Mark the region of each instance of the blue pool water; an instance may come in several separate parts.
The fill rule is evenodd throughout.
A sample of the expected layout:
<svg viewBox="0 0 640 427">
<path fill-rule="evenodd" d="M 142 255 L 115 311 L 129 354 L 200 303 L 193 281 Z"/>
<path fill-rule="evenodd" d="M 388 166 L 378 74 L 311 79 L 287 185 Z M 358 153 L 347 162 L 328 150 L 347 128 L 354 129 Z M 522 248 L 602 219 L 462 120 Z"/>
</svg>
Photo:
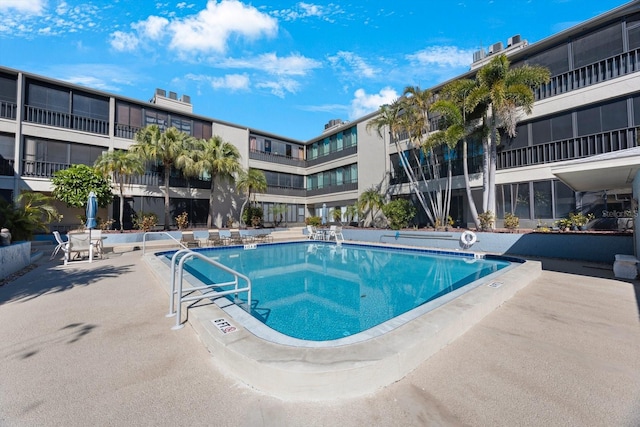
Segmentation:
<svg viewBox="0 0 640 427">
<path fill-rule="evenodd" d="M 239 247 L 205 249 L 200 252 L 249 277 L 252 282 L 252 315 L 271 328 L 290 337 L 313 341 L 327 341 L 346 337 L 364 331 L 508 266 L 509 260 L 477 258 L 470 254 L 445 255 L 423 250 L 397 249 L 347 244 L 298 242 L 292 243 L 261 245 L 254 249 Z M 205 283 L 221 283 L 231 280 L 231 276 L 200 260 L 192 259 L 185 264 L 187 271 Z M 239 296 L 246 302 L 246 293 Z"/>
</svg>

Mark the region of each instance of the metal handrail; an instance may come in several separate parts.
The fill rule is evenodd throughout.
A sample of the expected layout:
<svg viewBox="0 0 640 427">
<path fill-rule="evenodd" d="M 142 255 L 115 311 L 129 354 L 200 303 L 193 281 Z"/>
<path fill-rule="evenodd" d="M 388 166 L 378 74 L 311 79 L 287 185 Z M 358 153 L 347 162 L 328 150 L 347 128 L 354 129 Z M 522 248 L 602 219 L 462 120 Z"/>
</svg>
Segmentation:
<svg viewBox="0 0 640 427">
<path fill-rule="evenodd" d="M 168 233 L 164 231 L 159 231 L 161 232 L 145 232 L 143 235 L 143 256 L 146 252 L 146 238 L 148 234 L 163 234 L 167 236 L 171 239 L 173 240 L 184 249 L 187 249 L 187 246 L 186 246 L 181 242 L 176 239 Z"/>
<path fill-rule="evenodd" d="M 237 294 L 241 292 L 247 292 L 247 311 L 250 313 L 252 285 L 251 280 L 246 276 L 200 253 L 192 251 L 191 249 L 183 249 L 178 251 L 172 256 L 171 263 L 171 282 L 170 303 L 169 312 L 165 317 L 172 317 L 176 315 L 176 324 L 170 329 L 174 330 L 183 329 L 184 325 L 181 321 L 181 311 L 183 302 L 192 301 L 197 301 L 209 298 L 235 294 L 237 299 Z M 211 284 L 203 286 L 190 287 L 185 291 L 183 291 L 183 284 L 184 262 L 194 257 L 200 259 L 234 276 L 234 280 L 228 282 Z M 208 288 L 209 291 L 199 296 L 183 296 L 183 292 L 190 293 L 197 290 L 203 290 Z M 219 291 L 212 291 L 211 287 L 221 287 L 231 285 L 235 285 L 233 290 Z M 239 279 L 243 279 L 247 284 L 245 287 L 239 288 Z M 175 274 L 176 268 L 178 271 L 178 287 L 176 290 L 176 278 Z M 177 309 L 174 312 L 175 300 L 175 295 L 178 295 Z M 179 256 L 185 254 L 176 265 L 176 261 Z"/>
</svg>

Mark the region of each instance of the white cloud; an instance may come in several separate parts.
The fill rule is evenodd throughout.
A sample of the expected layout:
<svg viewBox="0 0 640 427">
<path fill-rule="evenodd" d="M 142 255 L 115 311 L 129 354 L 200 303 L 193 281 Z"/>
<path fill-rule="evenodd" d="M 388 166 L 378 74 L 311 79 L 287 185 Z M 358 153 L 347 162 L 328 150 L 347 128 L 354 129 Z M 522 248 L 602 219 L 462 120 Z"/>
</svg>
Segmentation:
<svg viewBox="0 0 640 427">
<path fill-rule="evenodd" d="M 149 16 L 146 20 L 133 24 L 132 27 L 138 31 L 142 35 L 154 40 L 160 39 L 164 35 L 166 26 L 167 28 L 169 22 L 166 18 L 154 16 Z"/>
<path fill-rule="evenodd" d="M 39 14 L 43 12 L 45 4 L 45 0 L 2 0 L 0 3 L 0 11 L 11 9 L 19 12 L 31 14 Z"/>
<path fill-rule="evenodd" d="M 219 3 L 214 0 L 210 0 L 207 4 L 206 8 L 197 14 L 183 19 L 172 21 L 169 25 L 169 29 L 173 35 L 170 44 L 171 49 L 205 52 L 212 52 L 225 53 L 228 40 L 232 35 L 242 36 L 251 39 L 263 36 L 272 36 L 276 34 L 278 26 L 275 19 L 258 11 L 255 7 L 246 5 L 236 0 L 223 0 Z"/>
<path fill-rule="evenodd" d="M 385 87 L 376 94 L 367 94 L 365 90 L 361 88 L 355 91 L 354 98 L 351 102 L 351 106 L 349 114 L 349 119 L 352 120 L 358 118 L 375 111 L 385 104 L 390 104 L 399 97 L 398 93 L 393 89 L 389 87 Z"/>
<path fill-rule="evenodd" d="M 232 91 L 245 90 L 249 90 L 250 81 L 249 77 L 245 74 L 229 74 L 222 77 L 215 77 L 211 79 L 211 86 L 215 89 L 228 89 Z"/>
<path fill-rule="evenodd" d="M 335 68 L 349 74 L 353 73 L 359 78 L 365 77 L 366 78 L 374 78 L 380 71 L 380 69 L 373 67 L 366 63 L 364 59 L 358 55 L 352 52 L 343 51 L 339 51 L 336 55 L 328 57 L 328 59 L 334 68 Z M 349 69 L 348 73 L 346 70 L 347 66 Z"/>
<path fill-rule="evenodd" d="M 471 65 L 473 57 L 473 50 L 466 50 L 451 46 L 431 46 L 412 54 L 405 56 L 413 65 L 422 66 L 453 67 L 451 68 L 467 67 Z"/>
<path fill-rule="evenodd" d="M 272 94 L 283 99 L 286 93 L 296 93 L 300 85 L 297 81 L 290 79 L 283 78 L 276 81 L 272 81 L 260 82 L 255 86 L 262 89 L 268 89 Z"/>
<path fill-rule="evenodd" d="M 303 76 L 307 74 L 310 70 L 321 67 L 321 63 L 317 61 L 298 54 L 293 54 L 286 57 L 279 57 L 274 53 L 267 53 L 251 58 L 237 59 L 229 58 L 217 64 L 222 68 L 242 68 L 262 70 L 270 74 L 276 75 Z"/>
<path fill-rule="evenodd" d="M 272 15 L 280 18 L 285 21 L 291 21 L 309 18 L 317 18 L 325 21 L 332 22 L 331 16 L 342 13 L 340 7 L 335 4 L 330 4 L 326 6 L 322 6 L 310 3 L 298 2 L 293 8 L 277 10 L 272 12 Z"/>
<path fill-rule="evenodd" d="M 126 33 L 121 31 L 117 31 L 112 33 L 110 43 L 112 47 L 116 50 L 121 51 L 134 51 L 137 47 L 139 45 L 139 41 L 138 37 L 130 33 Z"/>
</svg>

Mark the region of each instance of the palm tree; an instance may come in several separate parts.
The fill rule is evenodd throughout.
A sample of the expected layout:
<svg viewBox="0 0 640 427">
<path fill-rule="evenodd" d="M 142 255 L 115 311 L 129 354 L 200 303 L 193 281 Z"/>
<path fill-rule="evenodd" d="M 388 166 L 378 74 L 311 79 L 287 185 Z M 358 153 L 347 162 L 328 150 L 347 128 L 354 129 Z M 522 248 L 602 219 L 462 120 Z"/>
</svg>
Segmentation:
<svg viewBox="0 0 640 427">
<path fill-rule="evenodd" d="M 130 183 L 131 175 L 140 175 L 144 173 L 145 169 L 144 164 L 140 157 L 133 153 L 121 150 L 115 150 L 111 151 L 103 152 L 101 156 L 96 159 L 94 166 L 102 175 L 106 177 L 111 176 L 112 182 L 117 183 L 120 198 L 119 213 L 119 226 L 121 233 L 123 230 L 124 202 L 124 185 Z"/>
<path fill-rule="evenodd" d="M 51 222 L 60 220 L 61 217 L 52 203 L 54 199 L 41 193 L 28 191 L 24 191 L 17 197 L 15 205 L 0 198 L 0 223 L 4 228 L 8 228 L 12 234 L 13 241 L 27 240 L 32 239 L 34 231 L 48 231 L 48 226 Z"/>
<path fill-rule="evenodd" d="M 384 200 L 382 196 L 377 189 L 372 187 L 361 194 L 358 200 L 359 209 L 363 212 L 367 210 L 370 212 L 371 218 L 371 223 L 373 226 L 374 222 L 375 212 L 381 208 L 384 204 Z"/>
<path fill-rule="evenodd" d="M 473 112 L 468 110 L 467 100 L 469 95 L 474 89 L 476 85 L 475 81 L 468 79 L 462 79 L 450 83 L 444 87 L 440 93 L 441 98 L 431 106 L 431 110 L 440 115 L 444 121 L 445 129 L 434 134 L 433 138 L 442 138 L 442 141 L 451 147 L 459 141 L 462 141 L 462 162 L 466 193 L 469 206 L 474 223 L 479 230 L 480 224 L 475 203 L 472 196 L 468 168 L 468 146 L 467 139 L 470 135 L 481 132 L 484 128 L 479 125 L 478 115 Z"/>
<path fill-rule="evenodd" d="M 169 230 L 171 220 L 170 211 L 170 184 L 171 168 L 180 157 L 184 158 L 189 149 L 191 139 L 189 135 L 180 131 L 174 127 L 170 127 L 164 132 L 156 125 L 149 125 L 137 132 L 135 136 L 135 143 L 130 146 L 129 151 L 138 155 L 141 159 L 152 161 L 159 162 L 163 165 L 164 173 L 164 229 Z"/>
<path fill-rule="evenodd" d="M 348 223 L 350 223 L 356 218 L 360 216 L 360 209 L 358 203 L 355 203 L 355 204 L 347 206 L 346 209 L 345 213 L 348 221 Z"/>
<path fill-rule="evenodd" d="M 211 182 L 209 201 L 209 210 L 207 220 L 207 227 L 211 229 L 213 222 L 213 216 L 214 210 L 216 181 L 218 177 L 233 178 L 234 174 L 241 171 L 240 156 L 238 149 L 232 144 L 223 140 L 222 137 L 216 135 L 207 140 L 198 140 L 195 144 L 190 156 L 186 156 L 180 163 L 183 164 L 186 172 L 210 176 Z"/>
<path fill-rule="evenodd" d="M 243 213 L 245 208 L 251 197 L 252 191 L 254 194 L 254 198 L 253 202 L 255 203 L 255 192 L 264 192 L 267 188 L 266 178 L 263 172 L 254 168 L 249 168 L 248 171 L 241 170 L 236 181 L 236 188 L 241 192 L 246 193 L 246 198 L 241 208 L 240 215 L 240 220 L 242 223 Z"/>
<path fill-rule="evenodd" d="M 367 123 L 366 128 L 369 132 L 371 128 L 375 128 L 378 135 L 386 145 L 386 134 L 384 130 L 388 129 L 388 133 L 395 146 L 401 164 L 407 176 L 411 190 L 413 190 L 427 216 L 433 221 L 433 216 L 427 205 L 426 201 L 423 194 L 419 189 L 415 175 L 410 167 L 408 160 L 399 144 L 400 136 L 403 130 L 402 106 L 401 101 L 397 100 L 390 104 L 381 105 L 379 115 Z"/>
<path fill-rule="evenodd" d="M 487 106 L 484 119 L 489 129 L 489 137 L 484 139 L 483 144 L 484 151 L 483 172 L 483 208 L 485 212 L 496 213 L 496 204 L 495 179 L 497 159 L 497 146 L 500 142 L 498 128 L 503 128 L 507 136 L 515 136 L 516 123 L 521 111 L 527 114 L 531 114 L 535 99 L 533 89 L 550 81 L 550 71 L 545 67 L 525 65 L 514 69 L 509 69 L 510 63 L 505 55 L 501 54 L 493 59 L 479 70 L 476 76 L 477 86 L 470 96 L 470 105 L 473 109 L 478 105 L 483 104 Z"/>
</svg>

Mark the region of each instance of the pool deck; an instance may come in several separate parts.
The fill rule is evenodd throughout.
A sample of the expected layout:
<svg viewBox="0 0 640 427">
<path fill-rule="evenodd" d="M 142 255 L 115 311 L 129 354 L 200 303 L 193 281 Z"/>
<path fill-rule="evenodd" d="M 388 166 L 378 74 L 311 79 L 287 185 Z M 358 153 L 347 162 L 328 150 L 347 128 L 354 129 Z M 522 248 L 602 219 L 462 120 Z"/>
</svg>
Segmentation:
<svg viewBox="0 0 640 427">
<path fill-rule="evenodd" d="M 450 344 L 425 361 L 403 379 L 365 397 L 318 402 L 302 402 L 277 399 L 251 389 L 221 371 L 190 324 L 177 332 L 170 329 L 176 320 L 163 317 L 169 308 L 167 294 L 138 251 L 108 253 L 106 259 L 63 267 L 60 260 L 39 259 L 36 268 L 0 288 L 0 426 L 169 425 L 266 426 L 379 425 L 383 426 L 464 425 L 609 425 L 640 426 L 640 281 L 614 279 L 611 266 L 544 259 L 542 275 Z"/>
</svg>

